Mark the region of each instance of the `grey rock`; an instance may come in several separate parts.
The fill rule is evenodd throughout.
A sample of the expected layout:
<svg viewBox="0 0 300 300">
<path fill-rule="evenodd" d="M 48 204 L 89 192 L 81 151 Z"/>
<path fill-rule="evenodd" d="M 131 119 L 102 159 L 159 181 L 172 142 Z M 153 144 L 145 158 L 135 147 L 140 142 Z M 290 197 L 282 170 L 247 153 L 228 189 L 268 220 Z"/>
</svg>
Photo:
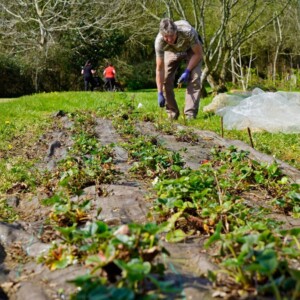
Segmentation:
<svg viewBox="0 0 300 300">
<path fill-rule="evenodd" d="M 6 200 L 6 203 L 10 206 L 15 208 L 19 206 L 20 202 L 20 198 L 17 196 L 10 196 L 12 197 L 8 197 Z"/>
<path fill-rule="evenodd" d="M 50 245 L 39 242 L 38 239 L 24 231 L 19 224 L 10 224 L 0 223 L 0 243 L 4 245 L 4 246 L 8 246 L 13 243 L 16 242 L 20 242 L 23 250 L 30 256 L 35 257 L 39 255 L 44 251 L 47 251 L 50 247 Z"/>
<path fill-rule="evenodd" d="M 31 282 L 23 282 L 22 281 L 21 286 L 17 292 L 16 296 L 16 300 L 48 300 L 49 298 L 44 291 L 43 288 Z"/>
</svg>

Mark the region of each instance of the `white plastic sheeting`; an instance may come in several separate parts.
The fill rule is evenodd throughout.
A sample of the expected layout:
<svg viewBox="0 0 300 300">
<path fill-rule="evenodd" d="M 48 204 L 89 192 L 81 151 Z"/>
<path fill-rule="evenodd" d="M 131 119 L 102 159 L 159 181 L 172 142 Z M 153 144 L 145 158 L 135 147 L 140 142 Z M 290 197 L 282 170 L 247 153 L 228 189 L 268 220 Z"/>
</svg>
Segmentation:
<svg viewBox="0 0 300 300">
<path fill-rule="evenodd" d="M 291 133 L 300 133 L 300 93 L 292 92 L 265 92 L 257 88 L 249 94 L 231 95 L 223 94 L 224 101 L 220 104 L 220 96 L 214 112 L 223 117 L 223 123 L 225 128 L 229 130 L 235 129 L 242 130 L 249 128 L 254 131 L 261 131 Z"/>
</svg>

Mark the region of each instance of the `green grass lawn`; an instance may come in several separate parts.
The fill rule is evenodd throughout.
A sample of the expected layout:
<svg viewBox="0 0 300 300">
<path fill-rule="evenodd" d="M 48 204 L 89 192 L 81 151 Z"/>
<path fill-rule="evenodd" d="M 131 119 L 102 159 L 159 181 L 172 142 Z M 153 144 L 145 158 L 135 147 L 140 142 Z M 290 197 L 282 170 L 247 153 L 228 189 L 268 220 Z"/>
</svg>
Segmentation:
<svg viewBox="0 0 300 300">
<path fill-rule="evenodd" d="M 12 141 L 17 137 L 30 133 L 31 138 L 38 137 L 48 124 L 50 116 L 59 110 L 70 112 L 78 110 L 96 110 L 104 115 L 108 112 L 112 113 L 117 112 L 122 103 L 129 101 L 136 107 L 139 116 L 150 114 L 158 120 L 168 120 L 164 109 L 158 107 L 157 102 L 157 94 L 156 90 L 143 90 L 135 92 L 62 92 L 44 93 L 21 97 L 16 99 L 8 99 L 11 101 L 0 101 L 0 151 L 7 151 L 12 145 Z M 282 160 L 300 169 L 300 140 L 298 134 L 291 134 L 259 132 L 254 132 L 253 137 L 254 147 L 258 150 Z M 213 131 L 220 135 L 221 133 L 221 125 L 219 116 L 207 114 L 203 113 L 203 107 L 213 101 L 211 96 L 201 100 L 200 112 L 196 120 L 193 120 L 187 125 L 198 129 Z M 248 133 L 246 131 L 224 130 L 224 138 L 244 141 L 248 144 L 250 144 Z M 175 89 L 175 93 L 180 109 L 183 110 L 185 89 Z M 184 120 L 181 113 L 178 123 L 184 124 Z"/>
</svg>

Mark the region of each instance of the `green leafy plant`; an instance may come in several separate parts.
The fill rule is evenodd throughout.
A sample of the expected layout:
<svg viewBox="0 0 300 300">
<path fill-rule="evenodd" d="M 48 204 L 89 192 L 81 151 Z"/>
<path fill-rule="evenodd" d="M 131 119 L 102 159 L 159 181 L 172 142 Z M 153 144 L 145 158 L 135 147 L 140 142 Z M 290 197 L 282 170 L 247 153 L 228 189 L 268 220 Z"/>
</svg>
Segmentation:
<svg viewBox="0 0 300 300">
<path fill-rule="evenodd" d="M 1 214 L 0 220 L 1 222 L 5 222 L 10 223 L 16 221 L 18 218 L 18 216 L 14 209 L 10 206 L 8 205 L 6 200 L 4 199 L 0 199 L 0 216 Z"/>
<path fill-rule="evenodd" d="M 176 140 L 177 141 L 191 143 L 189 144 L 195 145 L 199 143 L 199 138 L 197 134 L 194 133 L 192 129 L 185 129 L 187 130 L 182 129 L 180 130 L 178 130 L 174 133 Z"/>
<path fill-rule="evenodd" d="M 114 154 L 113 144 L 104 146 L 100 144 L 95 135 L 94 128 L 95 123 L 94 116 L 88 112 L 78 112 L 71 114 L 71 116 L 74 122 L 73 133 L 73 143 L 68 152 L 67 156 L 57 163 L 57 167 L 55 172 L 45 172 L 44 177 L 45 184 L 50 191 L 52 192 L 62 187 L 72 193 L 77 195 L 81 195 L 83 188 L 93 185 L 98 185 L 104 183 L 109 183 L 116 179 L 120 172 L 115 167 L 113 162 Z"/>
<path fill-rule="evenodd" d="M 54 244 L 47 255 L 42 256 L 39 260 L 49 266 L 51 269 L 62 268 L 74 263 L 84 263 L 90 270 L 90 275 L 77 278 L 71 281 L 80 288 L 80 292 L 73 296 L 74 299 L 81 299 L 104 292 L 105 295 L 110 294 L 115 295 L 115 297 L 127 297 L 151 295 L 157 299 L 161 293 L 174 292 L 179 291 L 171 287 L 171 283 L 165 282 L 161 282 L 157 279 L 164 275 L 164 266 L 155 258 L 163 253 L 168 254 L 165 248 L 159 245 L 158 233 L 161 231 L 161 227 L 153 223 L 148 223 L 144 225 L 134 224 L 135 223 L 112 228 L 108 227 L 104 222 L 98 221 L 89 224 L 82 228 L 71 227 L 67 229 L 63 228 L 58 228 L 65 242 L 59 245 Z"/>
<path fill-rule="evenodd" d="M 61 194 L 56 194 L 52 197 L 44 200 L 41 202 L 45 205 L 52 205 L 52 210 L 49 217 L 53 221 L 54 221 L 57 226 L 64 226 L 68 227 L 77 224 L 81 224 L 86 223 L 89 219 L 87 212 L 90 208 L 90 202 L 91 201 L 87 200 L 80 202 L 70 200 L 69 198 Z"/>
<path fill-rule="evenodd" d="M 220 253 L 215 258 L 219 263 L 221 268 L 209 277 L 219 285 L 231 285 L 233 290 L 244 289 L 251 293 L 256 289 L 260 294 L 267 295 L 275 295 L 276 299 L 287 299 L 281 297 L 287 297 L 290 299 L 297 299 L 300 294 L 299 285 L 300 287 L 300 274 L 295 263 L 300 254 L 299 239 L 300 229 L 287 230 L 283 231 L 270 231 L 266 225 L 261 222 L 244 226 L 235 231 L 228 234 L 221 234 L 222 223 L 218 224 L 216 232 L 209 239 L 206 244 L 206 248 L 213 243 L 218 243 L 220 246 Z M 227 276 L 220 276 L 223 272 Z"/>
<path fill-rule="evenodd" d="M 155 122 L 154 125 L 157 130 L 165 134 L 172 135 L 177 131 L 175 124 L 172 122 Z"/>
<path fill-rule="evenodd" d="M 179 153 L 168 151 L 159 145 L 157 139 L 153 138 L 141 137 L 137 137 L 139 138 L 131 139 L 130 143 L 123 144 L 123 147 L 128 150 L 129 158 L 134 161 L 133 165 L 130 170 L 133 173 L 137 176 L 144 178 L 154 179 L 156 177 L 162 178 L 166 178 L 177 177 L 180 171 L 184 164 L 181 158 Z"/>
</svg>

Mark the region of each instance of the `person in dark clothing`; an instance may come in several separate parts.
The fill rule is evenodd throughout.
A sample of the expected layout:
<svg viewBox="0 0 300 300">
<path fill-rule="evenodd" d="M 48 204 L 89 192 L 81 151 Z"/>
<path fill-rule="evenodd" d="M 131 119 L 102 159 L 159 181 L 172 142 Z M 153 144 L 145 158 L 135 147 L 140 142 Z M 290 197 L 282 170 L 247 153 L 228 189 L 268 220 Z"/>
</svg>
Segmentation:
<svg viewBox="0 0 300 300">
<path fill-rule="evenodd" d="M 96 85 L 96 83 L 93 76 L 96 72 L 93 68 L 93 67 L 90 60 L 88 60 L 85 65 L 82 69 L 81 74 L 83 75 L 84 79 L 84 83 L 85 91 L 88 91 L 90 87 L 91 92 L 92 91 L 93 91 Z"/>
</svg>

